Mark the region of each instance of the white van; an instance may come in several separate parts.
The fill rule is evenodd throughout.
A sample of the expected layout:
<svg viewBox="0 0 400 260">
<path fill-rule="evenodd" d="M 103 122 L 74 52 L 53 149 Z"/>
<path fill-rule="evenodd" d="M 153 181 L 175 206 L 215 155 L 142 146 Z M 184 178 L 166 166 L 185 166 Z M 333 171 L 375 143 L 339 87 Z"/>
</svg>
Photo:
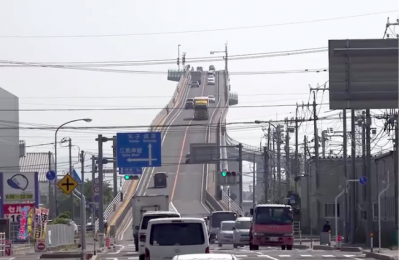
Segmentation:
<svg viewBox="0 0 400 260">
<path fill-rule="evenodd" d="M 249 245 L 251 223 L 251 218 L 249 217 L 240 217 L 236 219 L 234 229 L 234 236 L 233 240 L 234 248 L 237 248 L 238 246 Z"/>
<path fill-rule="evenodd" d="M 139 239 L 139 260 L 145 260 L 145 247 L 146 233 L 149 221 L 153 219 L 166 218 L 179 218 L 181 217 L 179 213 L 172 212 L 166 211 L 148 211 L 143 214 L 138 235 Z"/>
<path fill-rule="evenodd" d="M 208 235 L 206 225 L 204 220 L 200 218 L 169 218 L 167 219 L 156 219 L 150 220 L 146 234 L 145 251 L 145 260 L 159 260 L 172 259 L 174 256 L 182 254 L 210 253 Z"/>
</svg>

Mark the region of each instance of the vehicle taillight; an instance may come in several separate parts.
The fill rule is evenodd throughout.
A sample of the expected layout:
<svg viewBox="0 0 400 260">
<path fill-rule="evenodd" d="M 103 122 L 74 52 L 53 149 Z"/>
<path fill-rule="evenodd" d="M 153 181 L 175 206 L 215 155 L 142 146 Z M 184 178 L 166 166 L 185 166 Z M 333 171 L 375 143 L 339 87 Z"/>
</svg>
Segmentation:
<svg viewBox="0 0 400 260">
<path fill-rule="evenodd" d="M 205 253 L 210 253 L 210 250 L 208 246 L 205 251 Z"/>
<path fill-rule="evenodd" d="M 145 260 L 150 260 L 150 253 L 148 249 L 146 247 L 145 249 Z"/>
<path fill-rule="evenodd" d="M 141 234 L 139 238 L 140 243 L 141 242 L 145 242 L 146 236 L 145 234 Z"/>
</svg>

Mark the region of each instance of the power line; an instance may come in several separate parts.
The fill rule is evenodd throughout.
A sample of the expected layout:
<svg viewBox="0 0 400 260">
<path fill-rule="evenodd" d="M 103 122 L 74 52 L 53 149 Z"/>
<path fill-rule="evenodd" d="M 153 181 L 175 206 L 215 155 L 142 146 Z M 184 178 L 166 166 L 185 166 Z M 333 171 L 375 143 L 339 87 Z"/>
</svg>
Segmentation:
<svg viewBox="0 0 400 260">
<path fill-rule="evenodd" d="M 117 34 L 86 35 L 46 35 L 48 36 L 40 35 L 0 35 L 0 38 L 89 38 L 112 37 L 123 37 L 159 35 L 177 34 L 196 33 L 214 32 L 223 31 L 239 30 L 252 29 L 263 28 L 284 26 L 305 24 L 309 23 L 322 22 L 337 20 L 355 18 L 389 13 L 398 12 L 398 10 L 391 10 L 387 11 L 371 13 L 346 16 L 327 18 L 302 21 L 281 23 L 263 25 L 245 26 L 239 27 L 221 28 L 211 29 L 193 30 L 177 31 L 157 32 L 139 33 Z"/>
<path fill-rule="evenodd" d="M 115 108 L 53 108 L 39 109 L 41 108 L 35 109 L 0 109 L 0 112 L 8 112 L 12 111 L 27 112 L 40 112 L 63 111 L 120 111 L 143 110 L 161 110 L 165 108 L 163 107 L 117 107 Z M 233 109 L 246 108 L 256 108 L 279 107 L 294 107 L 297 105 L 293 104 L 277 104 L 273 105 L 265 105 L 243 106 L 236 106 L 230 107 L 230 109 L 235 108 Z M 182 110 L 185 108 L 183 107 L 177 107 L 175 108 L 170 108 L 171 112 L 173 110 Z M 210 107 L 211 109 L 216 108 L 226 108 L 223 106 L 218 106 L 214 107 Z M 319 105 L 329 105 L 329 103 L 323 103 Z"/>
</svg>

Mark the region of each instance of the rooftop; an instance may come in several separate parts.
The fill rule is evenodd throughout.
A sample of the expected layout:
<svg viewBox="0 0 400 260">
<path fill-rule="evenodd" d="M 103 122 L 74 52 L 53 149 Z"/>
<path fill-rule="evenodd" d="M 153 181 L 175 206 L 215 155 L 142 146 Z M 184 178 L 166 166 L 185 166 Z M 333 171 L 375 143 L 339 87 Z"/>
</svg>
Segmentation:
<svg viewBox="0 0 400 260">
<path fill-rule="evenodd" d="M 26 153 L 25 157 L 20 157 L 20 171 L 23 172 L 38 172 L 39 183 L 40 182 L 47 182 L 46 174 L 49 170 L 49 153 Z M 52 153 L 50 158 L 51 162 L 51 169 L 54 169 L 54 158 Z"/>
</svg>

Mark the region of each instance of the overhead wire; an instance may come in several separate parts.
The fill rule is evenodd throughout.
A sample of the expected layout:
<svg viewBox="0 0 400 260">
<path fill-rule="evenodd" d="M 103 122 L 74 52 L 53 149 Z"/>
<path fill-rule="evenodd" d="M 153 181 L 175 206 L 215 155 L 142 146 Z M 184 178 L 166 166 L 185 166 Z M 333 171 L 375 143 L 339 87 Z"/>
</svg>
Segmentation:
<svg viewBox="0 0 400 260">
<path fill-rule="evenodd" d="M 89 38 L 112 37 L 122 37 L 160 35 L 181 34 L 196 33 L 215 32 L 236 30 L 255 29 L 259 28 L 278 27 L 292 25 L 298 25 L 310 23 L 322 22 L 354 18 L 370 16 L 389 13 L 398 12 L 398 10 L 390 10 L 372 13 L 368 13 L 346 16 L 335 17 L 292 22 L 278 23 L 262 25 L 244 26 L 239 27 L 219 28 L 211 29 L 191 30 L 177 31 L 155 32 L 138 33 L 116 34 L 109 34 L 87 35 L 0 35 L 0 38 Z"/>
</svg>

